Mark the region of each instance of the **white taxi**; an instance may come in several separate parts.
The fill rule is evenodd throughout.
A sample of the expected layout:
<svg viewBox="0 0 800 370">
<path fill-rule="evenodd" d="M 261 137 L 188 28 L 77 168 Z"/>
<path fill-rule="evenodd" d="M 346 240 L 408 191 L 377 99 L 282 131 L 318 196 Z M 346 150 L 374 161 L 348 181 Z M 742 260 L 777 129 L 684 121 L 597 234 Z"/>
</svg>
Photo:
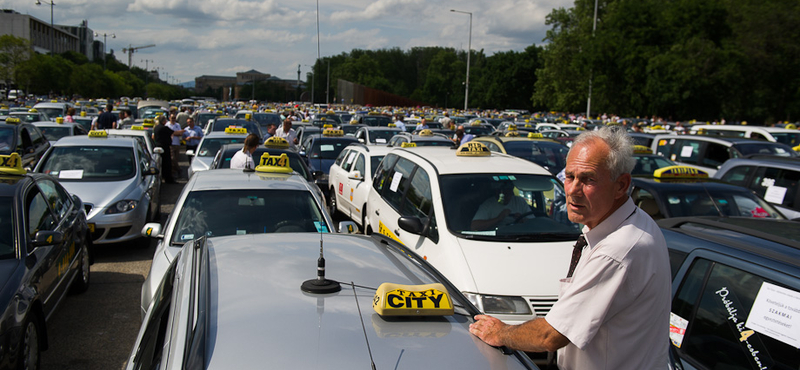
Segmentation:
<svg viewBox="0 0 800 370">
<path fill-rule="evenodd" d="M 493 152 L 478 142 L 469 142 L 454 151 L 433 147 L 398 148 L 387 154 L 376 171 L 368 198 L 369 209 L 366 233 L 378 232 L 404 244 L 429 261 L 451 281 L 483 312 L 491 314 L 508 323 L 520 323 L 548 313 L 558 296 L 560 279 L 566 276 L 573 245 L 581 232 L 578 224 L 571 223 L 567 217 L 563 185 L 546 170 L 536 164 L 515 157 Z"/>
<path fill-rule="evenodd" d="M 346 147 L 339 155 L 334 163 L 330 168 L 328 184 L 329 211 L 332 216 L 340 212 L 354 221 L 364 230 L 366 222 L 367 197 L 371 186 L 372 178 L 382 159 L 392 148 L 380 146 L 371 146 L 353 143 Z"/>
</svg>

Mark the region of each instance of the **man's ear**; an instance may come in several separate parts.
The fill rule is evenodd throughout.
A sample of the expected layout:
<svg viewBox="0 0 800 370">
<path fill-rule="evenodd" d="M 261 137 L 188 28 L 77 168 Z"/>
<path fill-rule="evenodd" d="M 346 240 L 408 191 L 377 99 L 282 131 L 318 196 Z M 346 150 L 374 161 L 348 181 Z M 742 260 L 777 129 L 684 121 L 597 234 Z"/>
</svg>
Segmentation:
<svg viewBox="0 0 800 370">
<path fill-rule="evenodd" d="M 628 191 L 631 185 L 632 179 L 631 174 L 625 173 L 618 177 L 615 183 L 615 200 L 628 195 Z"/>
</svg>

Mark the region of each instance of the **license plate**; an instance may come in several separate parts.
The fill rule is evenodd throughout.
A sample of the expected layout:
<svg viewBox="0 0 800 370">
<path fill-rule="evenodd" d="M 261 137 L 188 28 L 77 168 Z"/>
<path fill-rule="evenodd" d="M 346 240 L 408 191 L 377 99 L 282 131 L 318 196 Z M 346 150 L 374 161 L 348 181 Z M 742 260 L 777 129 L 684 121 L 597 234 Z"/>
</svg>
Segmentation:
<svg viewBox="0 0 800 370">
<path fill-rule="evenodd" d="M 96 232 L 95 231 L 95 224 L 93 223 L 88 223 L 88 230 L 92 233 Z"/>
</svg>

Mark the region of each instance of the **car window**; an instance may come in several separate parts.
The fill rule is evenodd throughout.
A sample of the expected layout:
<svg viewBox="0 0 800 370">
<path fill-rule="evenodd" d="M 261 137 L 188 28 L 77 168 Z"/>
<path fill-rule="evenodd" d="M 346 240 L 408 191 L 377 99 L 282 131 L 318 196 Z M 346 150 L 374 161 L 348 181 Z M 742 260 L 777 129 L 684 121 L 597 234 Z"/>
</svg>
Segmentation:
<svg viewBox="0 0 800 370">
<path fill-rule="evenodd" d="M 344 160 L 344 159 L 350 151 L 351 150 L 343 150 L 336 159 L 335 162 L 335 164 L 341 167 L 343 167 L 342 164 Z"/>
<path fill-rule="evenodd" d="M 349 150 L 342 164 L 342 167 L 345 172 L 349 172 L 351 169 L 353 165 L 358 154 L 356 151 L 350 150 Z"/>
<path fill-rule="evenodd" d="M 702 143 L 697 141 L 683 140 L 678 140 L 673 148 L 672 153 L 670 159 L 676 161 L 688 163 L 693 164 L 698 164 L 698 160 L 700 149 Z"/>
<path fill-rule="evenodd" d="M 757 170 L 750 187 L 759 195 L 769 202 L 776 204 L 780 204 L 789 208 L 796 208 L 800 205 L 795 201 L 800 193 L 800 171 L 777 168 L 766 167 L 762 167 Z"/>
<path fill-rule="evenodd" d="M 12 211 L 13 197 L 0 197 L 0 225 L 5 225 L 0 228 L 0 259 L 15 258 L 14 237 L 15 226 L 14 228 L 9 225 L 14 225 L 13 220 L 13 213 Z"/>
<path fill-rule="evenodd" d="M 31 126 L 29 132 L 33 145 L 36 147 L 42 146 L 45 143 L 46 139 L 41 133 L 37 127 L 33 126 Z"/>
<path fill-rule="evenodd" d="M 795 369 L 800 368 L 800 350 L 779 333 L 783 330 L 790 331 L 786 325 L 791 325 L 785 316 L 795 314 L 782 306 L 782 295 L 799 293 L 736 267 L 701 260 L 694 264 L 677 294 L 673 306 L 673 323 L 679 323 L 677 328 L 685 330 L 684 335 L 670 335 L 680 355 L 693 359 L 709 369 L 759 369 L 766 368 Z M 768 325 L 772 329 L 765 330 L 763 325 Z"/>
<path fill-rule="evenodd" d="M 365 158 L 364 154 L 359 154 L 352 169 L 352 170 L 357 171 L 360 173 L 362 177 L 364 177 L 366 173 L 365 172 Z"/>
<path fill-rule="evenodd" d="M 138 165 L 135 161 L 133 147 L 87 146 L 60 146 L 53 149 L 46 159 L 41 172 L 57 177 L 61 181 L 118 181 L 134 177 Z"/>
<path fill-rule="evenodd" d="M 40 189 L 48 201 L 51 207 L 56 213 L 60 219 L 64 219 L 72 206 L 72 201 L 68 193 L 60 186 L 48 179 L 37 181 Z"/>
<path fill-rule="evenodd" d="M 720 180 L 736 185 L 748 187 L 747 180 L 751 172 L 755 167 L 751 166 L 737 166 L 732 168 L 724 174 Z M 751 187 L 752 190 L 756 188 Z"/>
<path fill-rule="evenodd" d="M 227 144 L 244 143 L 244 137 L 238 137 L 236 138 L 216 138 L 204 139 L 197 150 L 196 156 L 201 157 L 214 157 L 219 150 L 222 146 Z"/>
<path fill-rule="evenodd" d="M 384 188 L 383 195 L 384 199 L 396 210 L 400 213 L 401 207 L 401 203 L 402 197 L 408 187 L 410 177 L 415 167 L 416 167 L 414 163 L 405 158 L 400 157 L 391 172 L 390 181 L 389 186 Z"/>
<path fill-rule="evenodd" d="M 371 169 L 370 173 L 373 178 L 376 173 L 379 165 L 384 157 L 385 156 L 379 156 L 375 155 L 377 156 L 372 156 L 370 159 L 370 165 Z"/>
<path fill-rule="evenodd" d="M 499 146 L 493 142 L 487 141 L 481 141 L 481 143 L 485 144 L 490 151 L 495 152 L 501 152 L 501 150 Z"/>
<path fill-rule="evenodd" d="M 707 143 L 705 155 L 702 159 L 702 165 L 710 167 L 718 167 L 730 158 L 728 148 L 721 144 L 715 143 Z"/>
<path fill-rule="evenodd" d="M 392 172 L 391 169 L 396 161 L 398 156 L 390 154 L 385 157 L 383 161 L 381 161 L 375 172 L 373 183 L 373 188 L 380 194 L 384 188 L 388 185 L 388 179 Z"/>
<path fill-rule="evenodd" d="M 423 224 L 430 222 L 427 232 L 427 236 L 436 243 L 438 243 L 439 237 L 432 207 L 432 195 L 430 179 L 426 171 L 418 167 L 413 176 L 408 190 L 403 198 L 401 211 L 402 215 L 420 218 Z"/>
<path fill-rule="evenodd" d="M 38 231 L 49 230 L 55 230 L 56 226 L 56 220 L 49 207 L 47 201 L 37 188 L 32 188 L 27 197 L 25 207 L 27 214 L 28 233 L 31 239 L 33 239 Z"/>
</svg>

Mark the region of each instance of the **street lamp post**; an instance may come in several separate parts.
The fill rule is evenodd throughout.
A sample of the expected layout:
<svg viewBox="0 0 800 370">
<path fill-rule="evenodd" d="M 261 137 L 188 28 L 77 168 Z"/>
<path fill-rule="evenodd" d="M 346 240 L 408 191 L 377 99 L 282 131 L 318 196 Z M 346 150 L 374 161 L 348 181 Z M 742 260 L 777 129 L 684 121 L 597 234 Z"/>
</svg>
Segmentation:
<svg viewBox="0 0 800 370">
<path fill-rule="evenodd" d="M 106 43 L 107 37 L 109 34 L 103 33 L 104 42 L 103 43 L 103 68 L 105 71 L 106 67 Z M 116 38 L 115 34 L 114 33 L 110 34 L 112 38 Z M 94 35 L 95 37 L 99 37 L 99 34 L 95 32 Z"/>
<path fill-rule="evenodd" d="M 464 14 L 468 14 L 470 19 L 469 34 L 469 38 L 467 58 L 466 78 L 465 87 L 465 95 L 464 110 L 468 109 L 469 82 L 469 77 L 471 48 L 471 39 L 472 21 L 472 17 L 473 13 L 471 12 L 461 11 L 453 9 L 449 11 Z"/>
<path fill-rule="evenodd" d="M 314 78 L 315 74 L 314 71 L 314 67 L 310 65 L 304 65 L 310 67 L 311 67 L 312 70 L 311 75 L 312 76 L 311 83 L 312 87 L 311 96 L 311 103 L 314 104 Z"/>
<path fill-rule="evenodd" d="M 587 119 L 591 119 L 591 113 L 590 115 L 591 107 L 592 88 L 593 78 L 593 67 L 590 71 L 589 88 L 587 102 Z M 592 36 L 594 40 L 596 28 L 597 18 L 598 4 L 598 0 L 595 0 L 594 14 L 593 23 L 593 31 Z"/>
<path fill-rule="evenodd" d="M 54 37 L 55 29 L 54 31 L 53 11 L 53 7 L 56 5 L 53 0 L 50 0 L 49 4 L 51 8 L 51 19 L 50 40 L 50 55 L 53 56 L 54 52 Z M 37 0 L 36 5 L 42 5 L 41 1 Z"/>
</svg>

